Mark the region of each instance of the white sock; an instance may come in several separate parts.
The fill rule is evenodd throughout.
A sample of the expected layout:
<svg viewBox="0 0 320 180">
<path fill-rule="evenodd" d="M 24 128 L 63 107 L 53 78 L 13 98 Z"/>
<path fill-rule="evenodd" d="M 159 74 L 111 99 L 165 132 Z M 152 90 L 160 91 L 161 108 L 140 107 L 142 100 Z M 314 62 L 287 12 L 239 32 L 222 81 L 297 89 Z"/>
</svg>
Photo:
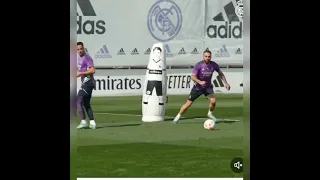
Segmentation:
<svg viewBox="0 0 320 180">
<path fill-rule="evenodd" d="M 179 118 L 182 116 L 178 113 L 176 117 Z"/>
<path fill-rule="evenodd" d="M 95 120 L 90 120 L 90 124 L 95 124 Z"/>
<path fill-rule="evenodd" d="M 213 113 L 213 111 L 209 111 L 211 110 L 209 108 L 208 115 L 212 115 Z"/>
<path fill-rule="evenodd" d="M 81 124 L 86 124 L 86 120 L 81 120 Z"/>
</svg>

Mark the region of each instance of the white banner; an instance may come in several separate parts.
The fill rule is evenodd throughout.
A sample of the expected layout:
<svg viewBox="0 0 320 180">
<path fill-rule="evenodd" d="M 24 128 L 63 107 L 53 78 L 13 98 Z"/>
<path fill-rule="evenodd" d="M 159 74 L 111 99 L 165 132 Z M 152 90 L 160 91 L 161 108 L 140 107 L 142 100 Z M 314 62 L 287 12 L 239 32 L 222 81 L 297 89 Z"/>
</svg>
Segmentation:
<svg viewBox="0 0 320 180">
<path fill-rule="evenodd" d="M 142 93 L 145 80 L 145 75 L 139 75 L 135 76 L 95 76 L 96 84 L 96 88 L 93 92 L 92 97 L 116 96 L 142 96 Z M 167 74 L 167 95 L 185 95 L 189 94 L 192 87 L 193 87 L 194 83 L 191 79 L 191 73 L 188 74 L 185 73 L 181 74 Z M 221 79 L 215 77 L 218 74 L 213 74 L 212 83 L 214 87 L 214 93 L 243 93 L 243 72 L 224 72 L 225 75 L 231 87 L 230 92 L 226 89 Z M 78 78 L 78 89 L 81 84 Z"/>
<path fill-rule="evenodd" d="M 162 42 L 166 44 L 167 65 L 192 65 L 202 59 L 202 52 L 207 49 L 211 50 L 213 54 L 213 59 L 220 64 L 233 63 L 242 64 L 242 26 L 242 18 L 238 18 L 239 21 L 233 22 L 236 19 L 234 10 L 235 12 L 236 0 L 217 0 L 213 1 L 199 0 L 138 0 L 134 1 L 122 0 L 82 0 L 78 2 L 77 40 L 84 42 L 89 53 L 94 59 L 96 67 L 129 66 L 144 66 L 147 64 L 151 46 L 157 42 Z M 212 21 L 219 14 L 219 21 Z"/>
</svg>

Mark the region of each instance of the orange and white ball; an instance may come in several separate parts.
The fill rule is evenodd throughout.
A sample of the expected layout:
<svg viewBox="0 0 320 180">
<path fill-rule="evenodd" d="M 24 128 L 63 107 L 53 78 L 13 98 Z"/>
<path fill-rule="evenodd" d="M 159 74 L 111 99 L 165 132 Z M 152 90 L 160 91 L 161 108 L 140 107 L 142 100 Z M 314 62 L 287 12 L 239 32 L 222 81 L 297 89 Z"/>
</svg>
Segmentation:
<svg viewBox="0 0 320 180">
<path fill-rule="evenodd" d="M 204 123 L 204 128 L 208 130 L 214 130 L 215 126 L 215 122 L 213 120 L 209 119 L 207 119 Z"/>
</svg>

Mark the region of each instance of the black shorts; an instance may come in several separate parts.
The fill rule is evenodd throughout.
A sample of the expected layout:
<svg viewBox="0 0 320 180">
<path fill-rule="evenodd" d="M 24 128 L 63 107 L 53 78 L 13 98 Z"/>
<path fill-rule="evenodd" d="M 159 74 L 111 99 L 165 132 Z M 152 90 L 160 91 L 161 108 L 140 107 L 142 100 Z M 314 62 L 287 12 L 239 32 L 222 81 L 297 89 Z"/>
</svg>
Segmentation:
<svg viewBox="0 0 320 180">
<path fill-rule="evenodd" d="M 83 84 L 79 90 L 78 93 L 78 97 L 90 97 L 92 96 L 92 92 L 94 88 L 94 84 Z"/>
<path fill-rule="evenodd" d="M 194 101 L 199 97 L 202 95 L 206 96 L 206 97 L 210 95 L 213 95 L 214 93 L 213 88 L 211 87 L 206 88 L 201 90 L 199 89 L 195 86 L 191 89 L 191 91 L 188 97 L 188 100 L 193 101 Z"/>
<path fill-rule="evenodd" d="M 146 92 L 147 95 L 152 95 L 154 88 L 156 91 L 156 95 L 159 96 L 163 96 L 162 87 L 162 81 L 147 81 L 147 85 Z"/>
</svg>

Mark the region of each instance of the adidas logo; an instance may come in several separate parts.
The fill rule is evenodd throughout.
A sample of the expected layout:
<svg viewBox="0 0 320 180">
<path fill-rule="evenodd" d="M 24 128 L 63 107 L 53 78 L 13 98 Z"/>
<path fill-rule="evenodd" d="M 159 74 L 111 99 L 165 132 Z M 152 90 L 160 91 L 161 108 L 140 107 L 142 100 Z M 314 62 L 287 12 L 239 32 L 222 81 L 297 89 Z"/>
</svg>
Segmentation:
<svg viewBox="0 0 320 180">
<path fill-rule="evenodd" d="M 149 55 L 151 53 L 151 49 L 149 47 L 144 53 L 145 55 Z"/>
<path fill-rule="evenodd" d="M 219 13 L 214 17 L 213 18 L 213 24 L 208 26 L 207 29 L 207 36 L 210 38 L 219 38 L 224 39 L 233 38 L 237 39 L 242 38 L 243 29 L 243 25 L 242 20 L 240 20 L 236 13 L 235 7 L 233 3 L 233 1 L 230 2 L 224 6 L 224 11 Z"/>
<path fill-rule="evenodd" d="M 122 47 L 118 52 L 117 55 L 125 55 L 125 53 Z"/>
<path fill-rule="evenodd" d="M 77 10 L 80 10 L 83 16 L 79 15 L 79 11 L 77 11 L 77 34 L 83 34 L 87 35 L 96 34 L 101 35 L 106 33 L 106 23 L 104 20 L 100 20 L 96 18 L 92 19 L 91 20 L 89 16 L 97 16 L 97 15 L 94 9 L 90 0 L 77 0 L 77 4 L 78 4 Z"/>
<path fill-rule="evenodd" d="M 179 54 L 186 54 L 185 50 L 184 49 L 183 47 L 178 53 Z"/>
<path fill-rule="evenodd" d="M 238 48 L 235 53 L 236 54 L 242 54 L 242 52 L 240 48 Z"/>
<path fill-rule="evenodd" d="M 138 53 L 137 48 L 133 48 L 135 49 L 131 52 L 131 55 L 139 55 L 139 51 Z"/>
<path fill-rule="evenodd" d="M 221 78 L 217 77 L 213 80 L 213 86 L 217 88 L 220 87 L 224 87 L 224 83 L 222 82 Z"/>
<path fill-rule="evenodd" d="M 217 57 L 230 57 L 230 54 L 227 49 L 225 45 L 222 45 L 221 49 L 220 47 L 220 51 L 219 49 L 215 55 Z"/>
<path fill-rule="evenodd" d="M 76 9 L 80 9 L 84 17 L 85 16 L 97 16 L 95 11 L 90 1 L 91 0 L 77 0 L 77 5 L 78 3 L 79 8 Z M 77 16 L 79 16 L 78 10 L 77 12 Z"/>
<path fill-rule="evenodd" d="M 95 58 L 98 59 L 112 58 L 111 54 L 109 52 L 108 47 L 107 49 L 106 45 L 103 45 L 101 49 L 100 47 L 100 50 L 95 54 Z"/>
<path fill-rule="evenodd" d="M 173 57 L 173 54 L 172 54 L 169 46 L 168 45 L 167 43 L 164 48 L 165 48 L 165 50 L 166 54 L 165 52 L 166 57 Z"/>
<path fill-rule="evenodd" d="M 197 48 L 194 48 L 192 52 L 190 53 L 193 54 L 199 54 L 199 51 L 198 53 Z"/>
</svg>

